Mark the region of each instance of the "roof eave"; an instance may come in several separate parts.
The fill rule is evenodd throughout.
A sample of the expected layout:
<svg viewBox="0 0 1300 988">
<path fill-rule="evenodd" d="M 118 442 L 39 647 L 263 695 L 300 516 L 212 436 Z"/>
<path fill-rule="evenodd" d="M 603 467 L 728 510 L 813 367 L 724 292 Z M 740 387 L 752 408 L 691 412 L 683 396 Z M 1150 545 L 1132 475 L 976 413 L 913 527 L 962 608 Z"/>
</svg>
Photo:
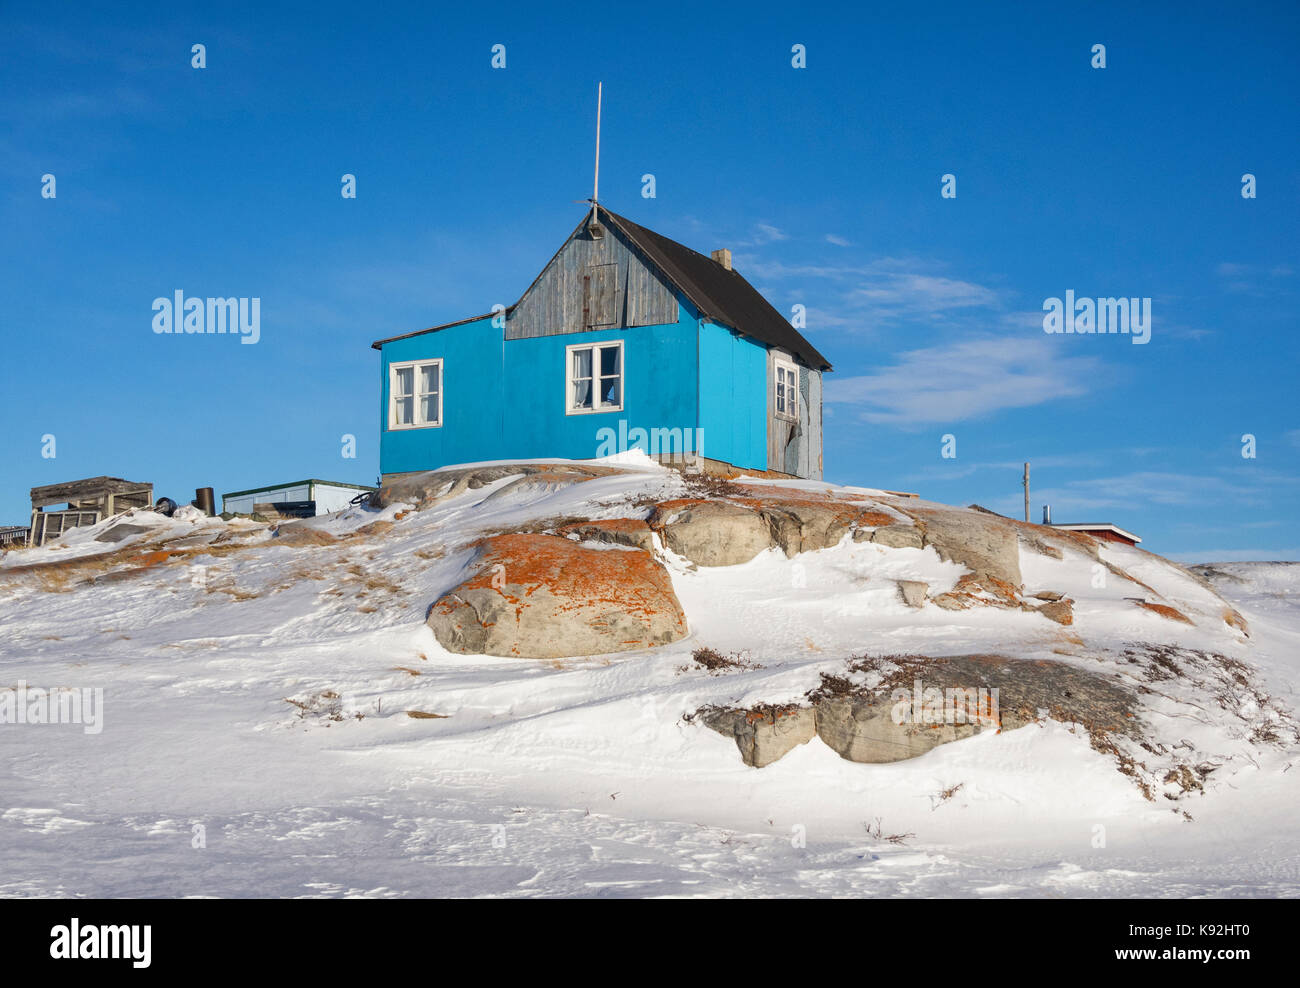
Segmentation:
<svg viewBox="0 0 1300 988">
<path fill-rule="evenodd" d="M 497 312 L 490 312 L 454 321 L 428 328 L 376 341 L 371 344 L 372 349 L 380 350 L 384 344 L 415 337 L 470 323 L 495 316 Z M 504 309 L 504 314 L 508 315 L 516 306 L 512 305 Z"/>
</svg>

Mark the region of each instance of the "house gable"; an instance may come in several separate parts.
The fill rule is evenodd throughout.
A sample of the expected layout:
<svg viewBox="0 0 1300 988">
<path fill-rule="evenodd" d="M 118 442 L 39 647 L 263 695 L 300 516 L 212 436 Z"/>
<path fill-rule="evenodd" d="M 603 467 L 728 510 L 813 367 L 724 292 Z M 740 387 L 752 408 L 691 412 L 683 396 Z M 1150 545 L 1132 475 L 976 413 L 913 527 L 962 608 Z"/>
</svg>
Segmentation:
<svg viewBox="0 0 1300 988">
<path fill-rule="evenodd" d="M 608 329 L 614 330 L 675 323 L 679 318 L 677 295 L 665 279 L 622 234 L 605 226 L 602 237 L 593 237 L 585 219 L 568 239 L 510 311 L 505 326 L 505 340 L 516 340 Z"/>
</svg>

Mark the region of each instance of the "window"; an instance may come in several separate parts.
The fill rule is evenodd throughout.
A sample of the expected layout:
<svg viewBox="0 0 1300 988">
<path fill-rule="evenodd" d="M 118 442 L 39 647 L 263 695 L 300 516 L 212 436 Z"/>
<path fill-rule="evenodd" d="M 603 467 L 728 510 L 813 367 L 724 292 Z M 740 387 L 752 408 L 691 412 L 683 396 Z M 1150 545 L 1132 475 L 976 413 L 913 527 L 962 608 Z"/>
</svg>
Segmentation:
<svg viewBox="0 0 1300 988">
<path fill-rule="evenodd" d="M 442 359 L 417 361 L 390 364 L 390 401 L 388 429 L 398 429 L 436 427 L 442 425 Z"/>
<path fill-rule="evenodd" d="M 799 394 L 798 373 L 797 367 L 791 362 L 778 358 L 774 362 L 774 378 L 775 388 L 774 405 L 776 418 L 798 421 Z"/>
<path fill-rule="evenodd" d="M 623 406 L 623 345 L 621 341 L 571 346 L 566 348 L 566 414 L 576 414 L 622 410 Z"/>
</svg>

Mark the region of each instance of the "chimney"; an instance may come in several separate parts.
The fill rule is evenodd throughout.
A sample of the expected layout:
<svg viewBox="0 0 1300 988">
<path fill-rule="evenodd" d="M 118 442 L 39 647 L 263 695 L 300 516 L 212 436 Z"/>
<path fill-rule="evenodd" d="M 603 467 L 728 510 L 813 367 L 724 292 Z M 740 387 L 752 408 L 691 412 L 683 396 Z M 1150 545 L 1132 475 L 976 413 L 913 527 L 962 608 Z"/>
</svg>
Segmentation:
<svg viewBox="0 0 1300 988">
<path fill-rule="evenodd" d="M 1043 505 L 1043 520 L 1042 524 L 1048 526 L 1052 525 L 1051 518 L 1051 510 L 1050 505 Z"/>
<path fill-rule="evenodd" d="M 732 270 L 732 264 L 731 253 L 729 249 L 722 248 L 712 251 L 711 256 L 713 260 L 721 265 L 727 270 Z"/>
</svg>

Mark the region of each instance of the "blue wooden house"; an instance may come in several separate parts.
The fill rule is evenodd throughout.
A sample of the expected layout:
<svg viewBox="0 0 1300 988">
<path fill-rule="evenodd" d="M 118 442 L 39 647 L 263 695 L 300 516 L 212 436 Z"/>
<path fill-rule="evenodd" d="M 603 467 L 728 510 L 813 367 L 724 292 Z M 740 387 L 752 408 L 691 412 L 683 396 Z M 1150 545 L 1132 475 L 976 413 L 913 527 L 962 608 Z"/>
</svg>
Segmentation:
<svg viewBox="0 0 1300 988">
<path fill-rule="evenodd" d="M 517 302 L 480 316 L 374 342 L 381 355 L 381 474 L 384 481 L 450 464 L 503 459 L 592 458 L 637 447 L 664 462 L 696 464 L 713 474 L 731 469 L 815 479 L 822 478 L 822 377 L 830 363 L 731 265 L 730 251 L 721 250 L 708 257 L 595 205 Z"/>
</svg>

